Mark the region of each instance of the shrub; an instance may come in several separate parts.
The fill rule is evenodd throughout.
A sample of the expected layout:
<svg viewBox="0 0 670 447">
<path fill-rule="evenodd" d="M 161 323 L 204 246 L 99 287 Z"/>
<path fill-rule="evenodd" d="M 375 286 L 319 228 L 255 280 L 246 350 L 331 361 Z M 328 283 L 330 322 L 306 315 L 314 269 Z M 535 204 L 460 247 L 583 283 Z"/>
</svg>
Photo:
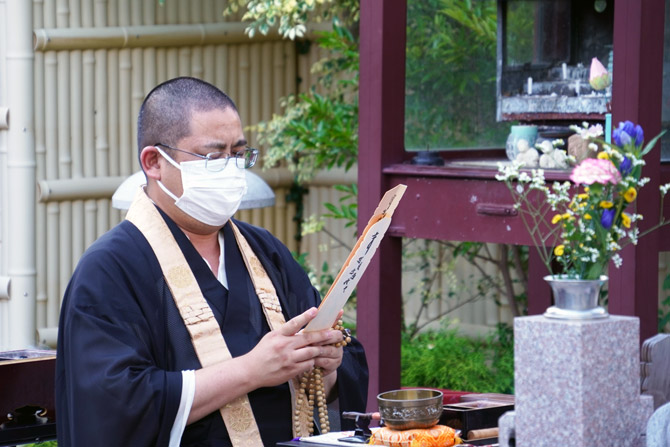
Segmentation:
<svg viewBox="0 0 670 447">
<path fill-rule="evenodd" d="M 512 329 L 506 325 L 499 325 L 495 333 L 484 339 L 473 339 L 459 335 L 455 329 L 449 328 L 439 331 L 424 332 L 413 338 L 403 335 L 402 346 L 402 361 L 401 382 L 402 386 L 415 386 L 441 388 L 455 390 L 486 393 L 513 393 L 514 374 L 513 357 L 513 340 Z"/>
</svg>

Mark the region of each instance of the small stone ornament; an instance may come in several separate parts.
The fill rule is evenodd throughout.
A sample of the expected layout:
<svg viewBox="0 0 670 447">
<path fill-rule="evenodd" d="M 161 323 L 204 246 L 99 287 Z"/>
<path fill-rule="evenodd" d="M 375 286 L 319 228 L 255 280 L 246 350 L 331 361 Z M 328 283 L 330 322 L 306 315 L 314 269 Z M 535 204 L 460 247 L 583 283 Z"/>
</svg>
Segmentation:
<svg viewBox="0 0 670 447">
<path fill-rule="evenodd" d="M 543 153 L 540 157 L 539 162 L 539 167 L 546 169 L 567 169 L 568 165 L 567 154 L 563 150 L 555 148 L 551 141 L 545 140 L 538 145 L 540 149 Z"/>
<path fill-rule="evenodd" d="M 530 168 L 537 167 L 539 162 L 539 155 L 537 151 L 529 145 L 528 141 L 524 139 L 517 140 L 517 151 L 516 160 L 520 162 L 524 163 L 524 166 Z"/>
</svg>

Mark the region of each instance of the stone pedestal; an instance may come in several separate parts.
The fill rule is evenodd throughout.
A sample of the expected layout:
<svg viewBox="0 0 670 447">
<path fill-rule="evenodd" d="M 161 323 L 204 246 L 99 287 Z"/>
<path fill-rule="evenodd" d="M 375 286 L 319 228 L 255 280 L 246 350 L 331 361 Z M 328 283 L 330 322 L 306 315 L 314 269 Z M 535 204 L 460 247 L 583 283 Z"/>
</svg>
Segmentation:
<svg viewBox="0 0 670 447">
<path fill-rule="evenodd" d="M 653 403 L 649 398 L 641 399 L 640 390 L 639 319 L 631 317 L 612 316 L 604 319 L 576 321 L 557 320 L 539 316 L 515 318 L 515 405 L 514 428 L 517 447 L 569 446 L 637 446 L 653 408 Z"/>
</svg>

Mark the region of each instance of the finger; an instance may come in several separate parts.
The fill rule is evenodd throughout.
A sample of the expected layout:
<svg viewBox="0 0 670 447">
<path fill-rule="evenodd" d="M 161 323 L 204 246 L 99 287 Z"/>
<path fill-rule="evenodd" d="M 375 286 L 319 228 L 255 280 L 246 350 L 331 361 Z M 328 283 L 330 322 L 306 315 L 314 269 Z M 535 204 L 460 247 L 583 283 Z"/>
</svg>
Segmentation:
<svg viewBox="0 0 670 447">
<path fill-rule="evenodd" d="M 342 355 L 341 353 L 342 349 L 338 347 L 332 346 L 323 346 L 318 358 L 335 359 L 341 357 Z"/>
<path fill-rule="evenodd" d="M 322 355 L 325 348 L 316 346 L 307 346 L 302 348 L 301 348 L 294 351 L 293 360 L 296 363 L 300 363 L 311 360 L 313 361 Z"/>
<path fill-rule="evenodd" d="M 336 359 L 332 359 L 328 358 L 319 357 L 316 358 L 314 363 L 316 367 L 320 367 L 327 373 L 331 372 L 337 369 L 341 364 L 341 358 Z"/>
<path fill-rule="evenodd" d="M 293 318 L 287 322 L 279 328 L 279 332 L 283 335 L 290 336 L 295 334 L 304 326 L 315 317 L 317 313 L 317 309 L 313 307 L 299 315 Z"/>
<path fill-rule="evenodd" d="M 339 331 L 336 331 L 327 329 L 320 331 L 300 332 L 293 337 L 294 346 L 301 347 L 309 345 L 321 346 L 334 343 L 333 340 L 337 340 L 338 338 Z"/>
</svg>

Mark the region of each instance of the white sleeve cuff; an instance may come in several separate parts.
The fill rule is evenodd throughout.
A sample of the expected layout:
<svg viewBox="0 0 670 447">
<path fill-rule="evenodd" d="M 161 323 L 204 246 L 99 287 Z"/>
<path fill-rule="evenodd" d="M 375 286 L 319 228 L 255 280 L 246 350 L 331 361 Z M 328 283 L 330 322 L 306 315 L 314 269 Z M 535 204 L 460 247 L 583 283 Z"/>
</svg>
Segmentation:
<svg viewBox="0 0 670 447">
<path fill-rule="evenodd" d="M 179 447 L 189 414 L 193 403 L 195 392 L 195 374 L 193 370 L 182 371 L 182 389 L 180 402 L 177 414 L 174 421 L 170 434 L 169 447 Z"/>
</svg>

